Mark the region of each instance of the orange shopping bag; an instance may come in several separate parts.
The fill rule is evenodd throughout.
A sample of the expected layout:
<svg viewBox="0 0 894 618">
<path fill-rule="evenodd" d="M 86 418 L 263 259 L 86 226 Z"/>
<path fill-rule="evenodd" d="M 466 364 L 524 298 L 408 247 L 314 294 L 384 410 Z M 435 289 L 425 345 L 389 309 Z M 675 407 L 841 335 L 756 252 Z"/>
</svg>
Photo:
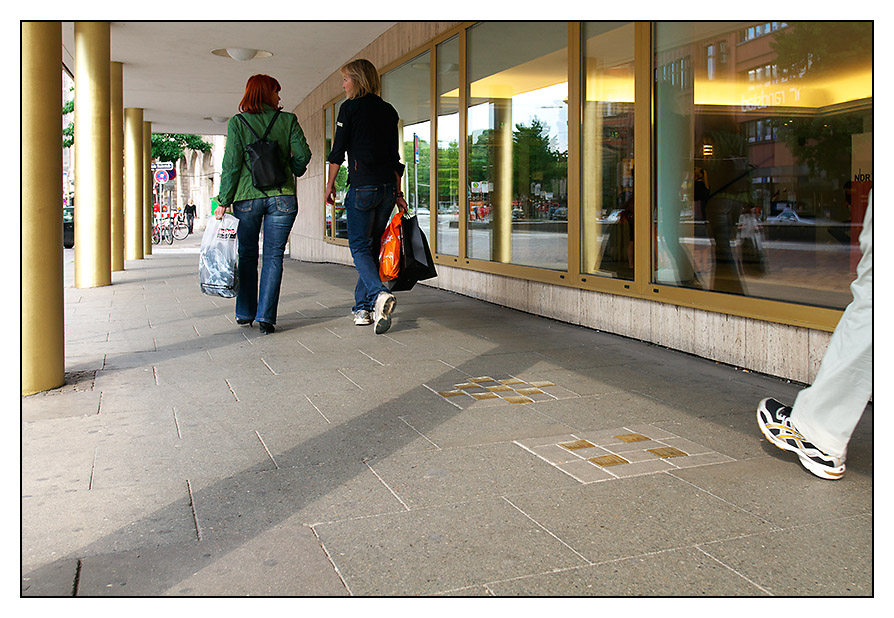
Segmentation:
<svg viewBox="0 0 894 618">
<path fill-rule="evenodd" d="M 381 281 L 389 281 L 395 279 L 398 275 L 400 269 L 401 249 L 400 251 L 401 239 L 401 226 L 402 212 L 397 212 L 392 218 L 384 232 L 381 241 L 381 245 L 379 259 L 379 273 Z"/>
</svg>

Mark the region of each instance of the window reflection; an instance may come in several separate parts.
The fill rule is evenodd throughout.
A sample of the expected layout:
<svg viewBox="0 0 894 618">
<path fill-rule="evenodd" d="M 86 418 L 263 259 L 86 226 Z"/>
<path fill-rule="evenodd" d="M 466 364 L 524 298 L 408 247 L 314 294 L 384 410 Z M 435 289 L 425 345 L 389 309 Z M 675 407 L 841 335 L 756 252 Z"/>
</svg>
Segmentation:
<svg viewBox="0 0 894 618">
<path fill-rule="evenodd" d="M 849 286 L 860 254 L 857 241 L 872 177 L 872 24 L 868 22 L 773 22 L 726 24 L 704 23 L 657 23 L 655 33 L 656 258 L 652 279 L 669 284 L 842 309 L 850 300 Z"/>
<path fill-rule="evenodd" d="M 438 95 L 437 116 L 437 253 L 455 256 L 459 255 L 459 147 L 459 37 L 453 38 L 437 46 L 437 89 Z"/>
<path fill-rule="evenodd" d="M 568 153 L 567 116 L 567 24 L 540 21 L 536 23 L 484 23 L 469 29 L 468 176 L 468 254 L 473 258 L 567 271 L 567 157 Z"/>
<path fill-rule="evenodd" d="M 348 172 L 347 163 L 343 162 L 336 177 L 335 185 L 336 193 L 334 204 L 325 204 L 325 237 L 347 239 L 347 222 L 344 201 L 347 190 L 347 180 Z M 322 161 L 324 183 L 328 173 L 328 164 L 326 160 L 331 150 L 334 130 L 333 123 L 336 118 L 342 102 L 325 108 L 324 115 L 325 156 Z"/>
<path fill-rule="evenodd" d="M 634 128 L 634 25 L 630 23 L 597 22 L 583 24 L 584 56 L 582 153 L 581 272 L 627 279 L 633 279 L 634 238 L 633 231 Z"/>
<path fill-rule="evenodd" d="M 382 98 L 395 107 L 399 116 L 399 132 L 402 142 L 400 152 L 405 167 L 402 183 L 402 188 L 409 208 L 417 214 L 420 226 L 427 231 L 430 224 L 429 208 L 430 204 L 430 141 L 431 137 L 430 108 L 430 54 L 426 52 L 382 76 Z"/>
</svg>

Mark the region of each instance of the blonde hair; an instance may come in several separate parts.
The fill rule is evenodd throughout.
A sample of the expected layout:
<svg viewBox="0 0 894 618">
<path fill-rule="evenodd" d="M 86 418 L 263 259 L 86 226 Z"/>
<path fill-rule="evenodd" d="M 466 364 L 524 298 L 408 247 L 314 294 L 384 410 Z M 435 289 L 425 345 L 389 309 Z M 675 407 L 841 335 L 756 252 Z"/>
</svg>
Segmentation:
<svg viewBox="0 0 894 618">
<path fill-rule="evenodd" d="M 352 98 L 358 98 L 370 93 L 377 95 L 381 95 L 381 79 L 377 70 L 371 62 L 365 59 L 358 59 L 345 64 L 340 70 L 342 74 L 350 77 L 358 89 Z"/>
</svg>

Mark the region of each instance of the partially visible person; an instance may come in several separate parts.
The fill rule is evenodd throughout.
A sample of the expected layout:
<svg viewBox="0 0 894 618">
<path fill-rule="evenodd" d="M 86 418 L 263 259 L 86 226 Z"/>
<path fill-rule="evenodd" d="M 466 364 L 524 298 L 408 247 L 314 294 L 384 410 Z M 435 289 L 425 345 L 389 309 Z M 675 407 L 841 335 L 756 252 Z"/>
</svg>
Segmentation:
<svg viewBox="0 0 894 618">
<path fill-rule="evenodd" d="M 298 212 L 294 177 L 303 175 L 311 158 L 311 153 L 295 114 L 280 111 L 280 83 L 268 75 L 255 75 L 249 78 L 237 115 L 229 120 L 226 145 L 222 165 L 220 189 L 217 199 L 220 205 L 215 211 L 215 217 L 221 220 L 231 204 L 239 224 L 237 229 L 240 287 L 236 298 L 235 315 L 237 324 L 251 326 L 252 321 L 257 321 L 262 334 L 273 333 L 275 329 L 283 266 L 283 255 L 290 231 Z M 281 186 L 260 190 L 253 185 L 246 147 L 257 140 L 245 121 L 257 135 L 263 135 L 273 120 L 267 139 L 277 141 L 282 167 L 289 172 Z M 259 237 L 263 226 L 264 240 L 261 273 L 258 279 Z"/>
<path fill-rule="evenodd" d="M 194 220 L 196 215 L 196 206 L 192 198 L 190 197 L 184 209 L 184 213 L 188 229 L 188 235 L 193 233 Z"/>
<path fill-rule="evenodd" d="M 366 59 L 351 61 L 342 67 L 343 85 L 347 98 L 340 108 L 333 144 L 329 157 L 326 204 L 334 204 L 336 175 L 347 154 L 349 189 L 345 198 L 349 246 L 358 275 L 354 296 L 353 316 L 355 325 L 375 324 L 375 334 L 385 333 L 391 326 L 396 299 L 380 279 L 378 261 L 381 239 L 395 206 L 402 212 L 408 209 L 403 194 L 399 189 L 404 168 L 399 155 L 398 115 L 395 108 L 381 98 L 381 79 L 374 65 Z"/>
<path fill-rule="evenodd" d="M 758 423 L 763 434 L 775 446 L 797 454 L 802 465 L 809 471 L 820 478 L 835 480 L 843 477 L 848 443 L 872 393 L 872 335 L 873 331 L 872 292 L 872 191 L 870 191 L 868 205 L 859 239 L 863 255 L 857 267 L 857 277 L 850 287 L 854 298 L 844 312 L 832 336 L 814 383 L 798 394 L 791 408 L 772 398 L 762 400 L 757 411 Z"/>
</svg>

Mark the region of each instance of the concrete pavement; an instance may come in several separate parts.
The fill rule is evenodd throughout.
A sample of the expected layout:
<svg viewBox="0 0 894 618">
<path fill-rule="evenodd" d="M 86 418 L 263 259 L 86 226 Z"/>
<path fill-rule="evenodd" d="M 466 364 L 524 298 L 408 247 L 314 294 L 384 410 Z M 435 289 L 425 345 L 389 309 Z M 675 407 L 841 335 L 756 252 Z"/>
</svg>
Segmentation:
<svg viewBox="0 0 894 618">
<path fill-rule="evenodd" d="M 113 273 L 113 285 L 90 290 L 71 287 L 72 251 L 66 251 L 66 386 L 22 399 L 22 596 L 264 596 L 507 596 L 805 596 L 873 594 L 872 405 L 854 435 L 843 480 L 821 481 L 763 439 L 755 423 L 755 405 L 769 394 L 791 403 L 800 386 L 613 335 L 552 321 L 425 286 L 399 294 L 394 325 L 384 336 L 353 324 L 350 313 L 356 271 L 346 266 L 286 261 L 276 334 L 235 325 L 232 300 L 203 296 L 197 287 L 198 234 Z"/>
</svg>

